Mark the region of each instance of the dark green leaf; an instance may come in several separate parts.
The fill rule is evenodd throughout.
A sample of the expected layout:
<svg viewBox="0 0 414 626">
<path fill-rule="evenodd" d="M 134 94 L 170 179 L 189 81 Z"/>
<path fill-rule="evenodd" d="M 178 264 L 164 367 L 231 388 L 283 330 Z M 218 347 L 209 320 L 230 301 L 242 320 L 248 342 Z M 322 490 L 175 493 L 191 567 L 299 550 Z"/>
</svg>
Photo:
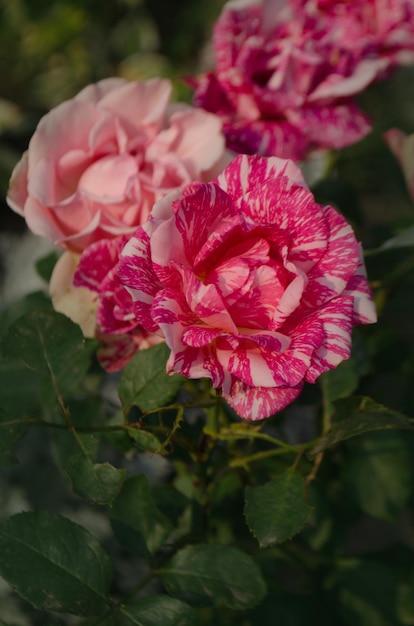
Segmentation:
<svg viewBox="0 0 414 626">
<path fill-rule="evenodd" d="M 350 443 L 348 447 L 349 457 L 343 465 L 343 480 L 363 511 L 374 517 L 380 518 L 388 521 L 393 521 L 407 503 L 410 496 L 412 481 L 412 474 L 409 454 L 402 435 L 395 431 L 390 432 L 375 432 L 366 434 Z"/>
<path fill-rule="evenodd" d="M 160 441 L 155 435 L 148 431 L 141 429 L 133 427 L 128 427 L 126 430 L 128 434 L 140 450 L 145 451 L 156 453 L 160 451 L 162 446 Z"/>
<path fill-rule="evenodd" d="M 46 512 L 25 512 L 0 522 L 0 574 L 20 595 L 39 609 L 85 616 L 100 615 L 108 606 L 108 591 L 111 580 L 111 569 L 109 559 L 93 535 L 82 527 L 58 515 Z"/>
<path fill-rule="evenodd" d="M 352 398 L 343 403 L 339 401 L 335 404 L 336 412 L 341 415 L 341 419 L 333 424 L 331 431 L 325 436 L 321 438 L 311 450 L 311 454 L 315 455 L 328 448 L 336 445 L 342 441 L 369 431 L 396 429 L 412 429 L 414 426 L 414 422 L 404 415 L 376 403 L 368 398 L 360 398 L 356 399 Z M 346 412 L 342 408 L 350 409 L 347 417 L 343 416 Z"/>
<path fill-rule="evenodd" d="M 354 331 L 352 339 L 352 353 L 351 358 L 342 362 L 337 367 L 322 374 L 318 379 L 320 383 L 324 397 L 325 409 L 333 413 L 333 408 L 332 403 L 341 398 L 345 398 L 351 395 L 358 387 L 360 377 L 368 373 L 370 369 L 370 356 L 366 345 L 361 335 Z"/>
<path fill-rule="evenodd" d="M 310 516 L 312 509 L 305 501 L 305 482 L 301 477 L 292 471 L 288 470 L 263 486 L 251 488 L 247 487 L 245 491 L 245 515 L 248 526 L 258 540 L 261 547 L 265 547 L 288 540 L 302 529 Z"/>
<path fill-rule="evenodd" d="M 175 374 L 170 376 L 166 374 L 166 363 L 170 352 L 168 346 L 163 343 L 146 350 L 139 351 L 125 368 L 119 386 L 119 396 L 125 413 L 128 413 L 132 406 L 137 406 L 143 411 L 149 411 L 164 406 L 174 398 L 185 379 L 181 375 Z"/>
<path fill-rule="evenodd" d="M 196 606 L 207 606 L 212 604 L 217 607 L 245 610 L 258 604 L 264 597 L 266 593 L 266 586 L 259 568 L 252 558 L 238 549 L 227 545 L 211 544 L 200 544 L 189 546 L 175 554 L 171 560 L 161 571 L 161 579 L 168 592 L 173 595 Z"/>
<path fill-rule="evenodd" d="M 126 474 L 126 469 L 118 469 L 108 463 L 93 463 L 81 452 L 69 456 L 64 466 L 64 470 L 71 482 L 73 490 L 76 494 L 83 498 L 96 504 L 105 505 L 111 505 L 121 490 Z"/>
<path fill-rule="evenodd" d="M 0 466 L 15 462 L 15 458 L 12 452 L 12 444 L 23 436 L 27 430 L 33 418 L 41 419 L 42 413 L 40 406 L 40 390 L 41 378 L 33 374 L 15 362 L 0 361 Z"/>
<path fill-rule="evenodd" d="M 112 526 L 115 534 L 122 546 L 130 553 L 147 556 L 154 553 L 161 547 L 171 530 L 171 523 L 157 508 L 152 498 L 150 486 L 147 479 L 144 475 L 128 478 L 125 482 L 122 490 L 113 505 L 110 516 Z"/>
<path fill-rule="evenodd" d="M 349 360 L 344 361 L 337 367 L 321 375 L 319 379 L 324 397 L 325 402 L 329 404 L 342 397 L 346 397 L 354 392 L 358 385 L 358 378 L 353 360 L 349 358 Z"/>
<path fill-rule="evenodd" d="M 21 419 L 11 418 L 7 415 L 3 413 L 2 409 L 0 407 L 0 467 L 6 465 L 17 462 L 12 449 L 13 444 L 25 434 L 29 426 L 28 422 Z"/>
<path fill-rule="evenodd" d="M 91 502 L 102 505 L 111 505 L 121 490 L 126 474 L 125 469 L 118 469 L 107 463 L 93 463 L 99 447 L 99 440 L 92 435 L 68 432 L 55 433 L 53 440 L 53 447 L 55 459 L 69 479 L 74 493 Z"/>
<path fill-rule="evenodd" d="M 62 314 L 50 311 L 33 311 L 17 319 L 9 326 L 7 332 L 3 335 L 0 346 L 1 358 L 14 360 L 33 372 L 39 374 L 52 382 L 53 386 L 58 388 L 61 392 L 72 388 L 82 380 L 89 365 L 89 354 L 84 349 L 83 337 L 79 327 Z"/>
<path fill-rule="evenodd" d="M 161 485 L 153 488 L 152 493 L 153 498 L 156 505 L 164 515 L 176 524 L 185 509 L 189 504 L 190 500 L 175 488 L 168 485 Z"/>
<path fill-rule="evenodd" d="M 166 595 L 152 595 L 142 599 L 138 604 L 121 606 L 117 613 L 102 622 L 102 626 L 199 626 L 200 622 L 200 617 L 194 609 L 179 600 L 170 597 Z"/>
<path fill-rule="evenodd" d="M 58 252 L 52 250 L 52 252 L 36 261 L 35 266 L 36 271 L 40 277 L 48 283 L 50 280 L 54 267 L 60 256 Z"/>
<path fill-rule="evenodd" d="M 11 417 L 17 418 L 26 417 L 41 417 L 40 405 L 41 401 L 40 394 L 40 388 L 42 381 L 41 377 L 30 372 L 21 365 L 15 362 L 10 362 L 0 359 L 0 405 L 5 413 Z"/>
</svg>

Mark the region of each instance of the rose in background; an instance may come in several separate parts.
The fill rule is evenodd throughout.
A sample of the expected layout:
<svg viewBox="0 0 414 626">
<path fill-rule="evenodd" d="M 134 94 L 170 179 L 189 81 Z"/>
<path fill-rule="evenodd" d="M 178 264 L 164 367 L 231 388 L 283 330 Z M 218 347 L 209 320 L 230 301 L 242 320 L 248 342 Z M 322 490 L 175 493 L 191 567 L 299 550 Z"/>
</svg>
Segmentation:
<svg viewBox="0 0 414 626">
<path fill-rule="evenodd" d="M 409 135 L 398 129 L 391 129 L 384 134 L 385 140 L 400 164 L 406 181 L 409 192 L 414 201 L 414 134 L 409 134 Z"/>
<path fill-rule="evenodd" d="M 23 216 L 32 232 L 48 238 L 58 245 L 74 252 L 80 252 L 93 242 L 133 232 L 148 216 L 154 202 L 169 191 L 194 180 L 212 177 L 220 170 L 220 162 L 224 155 L 220 121 L 215 116 L 207 115 L 184 104 L 169 104 L 171 84 L 168 80 L 157 78 L 139 82 L 129 82 L 120 78 L 110 78 L 86 87 L 74 98 L 59 105 L 42 118 L 31 140 L 27 151 L 13 172 L 8 197 L 8 204 Z"/>
<path fill-rule="evenodd" d="M 171 81 L 159 78 L 138 82 L 131 82 L 113 77 L 88 86 L 74 98 L 61 104 L 42 118 L 31 140 L 27 151 L 13 172 L 8 197 L 9 206 L 24 216 L 29 227 L 35 234 L 47 237 L 66 251 L 57 264 L 51 283 L 51 295 L 55 308 L 80 324 L 86 336 L 92 336 L 97 332 L 106 347 L 97 354 L 106 369 L 117 369 L 123 366 L 139 347 L 146 347 L 160 339 L 150 337 L 133 319 L 129 295 L 119 283 L 116 276 L 118 256 L 127 236 L 146 220 L 155 201 L 170 191 L 194 180 L 210 180 L 220 172 L 231 156 L 225 149 L 220 120 L 216 116 L 182 103 L 169 104 L 171 93 Z"/>
<path fill-rule="evenodd" d="M 122 253 L 119 272 L 121 281 L 129 290 L 134 301 L 136 318 L 149 333 L 161 330 L 171 351 L 167 366 L 169 373 L 177 372 L 191 378 L 207 377 L 242 417 L 254 420 L 267 417 L 280 410 L 297 397 L 305 381 L 314 382 L 318 376 L 350 356 L 352 324 L 374 323 L 376 316 L 358 242 L 346 220 L 330 206 L 322 207 L 316 203 L 299 170 L 293 162 L 275 158 L 240 155 L 211 183 L 192 183 L 180 191 L 170 193 L 155 205 L 150 218 L 129 241 Z"/>
<path fill-rule="evenodd" d="M 374 81 L 381 79 L 397 64 L 414 62 L 414 7 L 411 0 L 337 2 L 326 0 L 233 0 L 226 4 L 214 28 L 213 47 L 216 58 L 216 70 L 203 75 L 195 81 L 194 104 L 221 116 L 229 148 L 236 151 L 301 159 L 315 149 L 339 149 L 357 142 L 371 131 L 370 121 L 354 102 L 354 97 Z"/>
</svg>

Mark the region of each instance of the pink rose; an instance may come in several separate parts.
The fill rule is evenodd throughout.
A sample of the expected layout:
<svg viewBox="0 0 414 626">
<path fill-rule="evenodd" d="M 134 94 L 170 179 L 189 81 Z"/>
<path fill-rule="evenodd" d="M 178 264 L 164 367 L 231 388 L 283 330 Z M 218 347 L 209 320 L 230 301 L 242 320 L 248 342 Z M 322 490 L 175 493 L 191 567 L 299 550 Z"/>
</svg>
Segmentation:
<svg viewBox="0 0 414 626">
<path fill-rule="evenodd" d="M 303 11 L 319 20 L 326 19 L 335 30 L 335 36 L 341 39 L 341 46 L 354 51 L 355 55 L 367 58 L 381 57 L 389 59 L 390 65 L 405 64 L 412 64 L 414 60 L 414 4 L 412 0 L 350 0 L 291 0 L 293 6 L 296 11 Z"/>
<path fill-rule="evenodd" d="M 316 204 L 299 170 L 293 162 L 280 159 L 240 155 L 234 159 L 217 179 L 208 184 L 194 183 L 170 194 L 155 204 L 150 218 L 129 241 L 122 253 L 119 272 L 120 279 L 132 295 L 137 321 L 150 332 L 161 330 L 171 351 L 166 371 L 180 373 L 191 378 L 207 377 L 242 417 L 253 420 L 265 418 L 280 410 L 297 397 L 305 381 L 314 382 L 320 374 L 336 366 L 350 355 L 352 325 L 375 322 L 376 317 L 359 245 L 348 222 L 330 206 L 322 207 Z"/>
<path fill-rule="evenodd" d="M 67 249 L 78 253 L 95 241 L 131 233 L 147 218 L 154 202 L 169 191 L 196 179 L 209 180 L 222 170 L 224 147 L 220 121 L 214 116 L 183 104 L 168 105 L 172 87 L 169 81 L 158 78 L 140 82 L 128 82 L 119 78 L 112 78 L 88 86 L 74 98 L 63 103 L 42 118 L 31 140 L 27 151 L 13 172 L 7 201 L 13 209 L 24 216 L 30 229 L 36 234 L 44 236 Z"/>
<path fill-rule="evenodd" d="M 216 70 L 196 80 L 195 104 L 221 116 L 229 148 L 236 151 L 301 159 L 312 149 L 338 149 L 359 141 L 371 130 L 369 121 L 353 101 L 355 96 L 396 64 L 414 59 L 414 16 L 412 0 L 357 0 L 353 1 L 305 0 L 233 0 L 226 4 L 214 28 L 213 44 L 216 57 Z"/>
<path fill-rule="evenodd" d="M 384 134 L 384 137 L 388 145 L 398 160 L 402 168 L 409 192 L 414 201 L 414 134 L 407 135 L 407 134 L 398 129 L 391 129 Z"/>
</svg>

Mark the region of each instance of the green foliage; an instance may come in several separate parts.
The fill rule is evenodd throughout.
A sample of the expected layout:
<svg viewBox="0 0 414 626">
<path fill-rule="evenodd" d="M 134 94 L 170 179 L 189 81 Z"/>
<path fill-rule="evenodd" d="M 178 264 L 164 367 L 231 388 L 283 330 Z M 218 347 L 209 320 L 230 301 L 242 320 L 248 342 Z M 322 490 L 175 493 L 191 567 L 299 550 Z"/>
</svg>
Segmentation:
<svg viewBox="0 0 414 626">
<path fill-rule="evenodd" d="M 410 497 L 413 475 L 408 449 L 405 444 L 404 437 L 398 432 L 376 432 L 365 434 L 349 443 L 346 449 L 349 456 L 343 470 L 343 477 L 344 483 L 350 490 L 361 508 L 368 514 L 386 520 L 393 521 L 405 507 Z"/>
<path fill-rule="evenodd" d="M 175 397 L 184 380 L 182 376 L 175 374 L 169 377 L 166 373 L 166 363 L 169 351 L 166 345 L 163 343 L 146 350 L 138 352 L 135 356 L 126 366 L 123 372 L 119 387 L 119 395 L 125 413 L 128 414 L 132 406 L 137 406 L 144 412 L 165 406 Z"/>
<path fill-rule="evenodd" d="M 161 580 L 169 593 L 196 606 L 208 606 L 212 604 L 217 607 L 226 607 L 234 609 L 247 609 L 259 603 L 264 597 L 266 593 L 266 586 L 257 564 L 245 553 L 230 546 L 210 544 L 199 544 L 193 546 L 189 546 L 179 551 L 161 571 Z"/>
<path fill-rule="evenodd" d="M 309 518 L 312 510 L 305 502 L 305 484 L 303 479 L 293 471 L 289 470 L 278 476 L 271 481 L 260 487 L 247 487 L 245 494 L 245 515 L 249 528 L 258 540 L 261 547 L 266 547 L 289 540 L 300 531 Z"/>
<path fill-rule="evenodd" d="M 368 398 L 358 398 L 356 397 L 342 403 L 338 401 L 335 405 L 338 417 L 338 421 L 334 421 L 333 425 L 328 434 L 320 438 L 312 450 L 312 454 L 316 454 L 328 448 L 336 445 L 340 442 L 366 432 L 378 430 L 387 430 L 396 428 L 403 429 L 412 429 L 414 424 L 412 420 L 404 415 L 377 404 Z"/>
<path fill-rule="evenodd" d="M 93 535 L 80 526 L 58 515 L 45 512 L 24 512 L 0 522 L 0 551 L 2 555 L 0 563 L 0 572 L 5 580 L 36 607 L 57 612 L 86 616 L 101 614 L 108 605 L 108 593 L 112 575 L 109 559 Z"/>
<path fill-rule="evenodd" d="M 133 605 L 121 606 L 116 613 L 101 622 L 101 626 L 198 626 L 199 622 L 199 616 L 191 607 L 176 599 L 163 595 L 154 595 L 145 598 L 138 603 Z"/>
<path fill-rule="evenodd" d="M 79 327 L 62 314 L 50 311 L 34 311 L 20 317 L 8 327 L 2 338 L 0 346 L 0 355 L 2 359 L 14 362 L 22 366 L 45 381 L 58 395 L 75 387 L 84 377 L 89 365 L 89 355 L 85 349 L 83 337 Z"/>
<path fill-rule="evenodd" d="M 25 434 L 30 424 L 20 419 L 14 419 L 0 408 L 0 464 L 1 466 L 10 464 L 15 462 L 15 457 L 12 451 L 13 444 Z"/>
<path fill-rule="evenodd" d="M 110 519 L 115 535 L 126 550 L 134 554 L 143 555 L 153 554 L 160 549 L 171 531 L 171 523 L 158 509 L 153 501 L 150 487 L 147 478 L 141 475 L 132 477 L 127 479 L 111 510 Z"/>
</svg>

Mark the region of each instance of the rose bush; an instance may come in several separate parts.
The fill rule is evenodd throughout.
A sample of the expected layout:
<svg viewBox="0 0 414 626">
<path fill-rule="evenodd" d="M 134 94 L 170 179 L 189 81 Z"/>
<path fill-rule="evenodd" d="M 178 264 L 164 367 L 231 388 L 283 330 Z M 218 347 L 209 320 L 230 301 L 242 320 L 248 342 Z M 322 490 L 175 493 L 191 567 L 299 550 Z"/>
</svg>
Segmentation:
<svg viewBox="0 0 414 626">
<path fill-rule="evenodd" d="M 168 105 L 172 84 L 167 80 L 156 78 L 139 82 L 129 82 L 120 78 L 110 78 L 86 87 L 74 98 L 59 105 L 42 118 L 30 142 L 28 150 L 16 167 L 11 178 L 8 200 L 9 206 L 24 216 L 29 227 L 35 234 L 45 236 L 62 247 L 74 252 L 80 252 L 93 242 L 133 232 L 147 217 L 154 202 L 170 190 L 196 179 L 204 180 L 213 177 L 221 170 L 224 147 L 220 121 L 214 116 L 180 103 Z"/>
<path fill-rule="evenodd" d="M 226 4 L 214 28 L 213 45 L 216 58 L 216 70 L 205 74 L 195 81 L 194 103 L 221 116 L 229 147 L 237 152 L 254 153 L 300 159 L 313 149 L 339 149 L 358 141 L 371 131 L 369 120 L 354 102 L 354 96 L 399 63 L 412 62 L 414 58 L 414 8 L 411 0 L 341 2 L 300 0 L 233 0 Z"/>
<path fill-rule="evenodd" d="M 150 332 L 161 330 L 171 351 L 167 369 L 170 373 L 177 372 L 191 378 L 207 377 L 242 417 L 254 420 L 267 417 L 283 408 L 298 396 L 305 381 L 314 382 L 319 375 L 350 356 L 352 325 L 375 322 L 375 312 L 359 246 L 347 221 L 330 206 L 319 207 L 308 189 L 300 171 L 293 162 L 275 158 L 240 155 L 211 183 L 192 183 L 157 202 L 149 219 L 130 240 L 122 252 L 119 273 L 120 279 L 132 295 L 137 321 Z"/>
</svg>

